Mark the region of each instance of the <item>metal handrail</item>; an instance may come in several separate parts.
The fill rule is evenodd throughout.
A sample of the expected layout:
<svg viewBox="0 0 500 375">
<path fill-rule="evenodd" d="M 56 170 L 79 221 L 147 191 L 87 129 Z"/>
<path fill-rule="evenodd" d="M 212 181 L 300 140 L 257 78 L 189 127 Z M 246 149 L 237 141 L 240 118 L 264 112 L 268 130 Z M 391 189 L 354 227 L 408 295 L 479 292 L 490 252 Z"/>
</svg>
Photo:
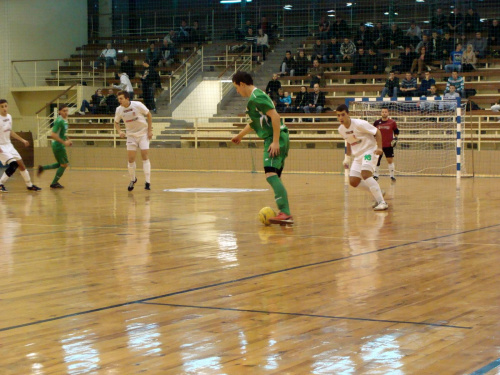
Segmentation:
<svg viewBox="0 0 500 375">
<path fill-rule="evenodd" d="M 57 100 L 62 96 L 64 95 L 74 87 L 78 84 L 73 84 L 63 92 L 53 99 L 39 110 L 35 113 L 37 115 L 42 111 L 45 109 Z"/>
</svg>

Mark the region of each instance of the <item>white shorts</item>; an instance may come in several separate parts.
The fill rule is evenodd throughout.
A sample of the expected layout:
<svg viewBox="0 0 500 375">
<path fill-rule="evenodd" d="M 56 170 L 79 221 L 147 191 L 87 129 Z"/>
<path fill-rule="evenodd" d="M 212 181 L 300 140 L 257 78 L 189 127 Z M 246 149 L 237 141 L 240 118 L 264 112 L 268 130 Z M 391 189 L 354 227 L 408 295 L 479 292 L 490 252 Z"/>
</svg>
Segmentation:
<svg viewBox="0 0 500 375">
<path fill-rule="evenodd" d="M 22 159 L 20 155 L 11 143 L 6 145 L 0 145 L 0 162 L 5 166 L 9 163 L 15 160 L 17 161 Z"/>
<path fill-rule="evenodd" d="M 361 178 L 361 171 L 365 170 L 369 171 L 373 173 L 375 170 L 378 160 L 379 156 L 374 154 L 375 149 L 367 151 L 363 154 L 355 158 L 352 162 L 349 175 L 353 177 L 357 177 Z"/>
<path fill-rule="evenodd" d="M 133 136 L 127 136 L 127 141 L 126 146 L 127 144 L 127 150 L 135 151 L 138 148 L 142 150 L 146 150 L 149 149 L 149 141 L 148 136 L 149 135 L 145 134 L 142 136 L 137 137 Z"/>
</svg>

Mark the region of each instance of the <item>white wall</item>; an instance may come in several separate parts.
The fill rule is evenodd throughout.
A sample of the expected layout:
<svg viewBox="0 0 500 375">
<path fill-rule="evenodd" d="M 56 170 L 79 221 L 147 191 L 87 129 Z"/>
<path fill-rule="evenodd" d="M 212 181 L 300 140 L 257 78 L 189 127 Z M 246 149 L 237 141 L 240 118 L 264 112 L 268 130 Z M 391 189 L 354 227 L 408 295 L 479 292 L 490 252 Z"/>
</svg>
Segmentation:
<svg viewBox="0 0 500 375">
<path fill-rule="evenodd" d="M 221 99 L 220 81 L 205 80 L 204 79 L 172 113 L 172 117 L 177 118 L 202 117 L 211 117 L 217 113 L 217 106 Z"/>
<path fill-rule="evenodd" d="M 9 100 L 10 111 L 14 118 L 14 129 L 18 130 L 22 123 L 32 122 L 32 119 L 20 118 L 17 106 L 10 92 L 12 69 L 11 60 L 29 60 L 67 58 L 76 51 L 76 47 L 87 43 L 87 0 L 0 0 L 0 97 Z M 25 125 L 22 130 L 27 130 Z"/>
</svg>

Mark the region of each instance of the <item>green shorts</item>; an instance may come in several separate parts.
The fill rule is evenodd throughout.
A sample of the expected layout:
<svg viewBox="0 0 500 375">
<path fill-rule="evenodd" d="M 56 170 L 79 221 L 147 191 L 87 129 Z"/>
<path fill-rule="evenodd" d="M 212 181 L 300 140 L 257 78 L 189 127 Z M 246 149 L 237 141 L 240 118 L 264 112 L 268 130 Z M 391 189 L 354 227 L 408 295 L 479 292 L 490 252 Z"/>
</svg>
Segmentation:
<svg viewBox="0 0 500 375">
<path fill-rule="evenodd" d="M 280 154 L 276 156 L 272 157 L 268 154 L 268 149 L 273 140 L 272 137 L 266 138 L 264 141 L 263 167 L 272 167 L 278 169 L 283 169 L 285 160 L 288 155 L 289 147 L 290 146 L 288 129 L 286 127 L 285 129 L 281 129 L 279 141 L 280 149 Z"/>
<path fill-rule="evenodd" d="M 55 146 L 52 147 L 53 153 L 57 162 L 62 165 L 65 164 L 69 164 L 69 160 L 67 155 L 66 148 L 64 147 L 53 147 Z"/>
</svg>

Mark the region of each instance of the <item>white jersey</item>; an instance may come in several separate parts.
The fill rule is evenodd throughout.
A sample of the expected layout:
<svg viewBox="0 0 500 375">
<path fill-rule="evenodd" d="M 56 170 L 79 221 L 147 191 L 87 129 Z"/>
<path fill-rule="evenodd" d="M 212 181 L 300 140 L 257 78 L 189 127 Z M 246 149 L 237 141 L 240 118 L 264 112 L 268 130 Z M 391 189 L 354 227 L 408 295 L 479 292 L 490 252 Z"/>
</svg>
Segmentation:
<svg viewBox="0 0 500 375">
<path fill-rule="evenodd" d="M 360 156 L 367 152 L 377 148 L 377 143 L 374 135 L 377 133 L 377 128 L 365 120 L 357 119 L 351 119 L 351 123 L 348 129 L 342 123 L 338 129 L 341 136 L 350 144 L 351 150 L 351 154 L 354 158 Z"/>
<path fill-rule="evenodd" d="M 5 115 L 7 116 L 1 116 L 0 114 L 0 145 L 6 145 L 11 144 L 11 138 L 10 138 L 12 127 L 12 118 L 10 114 Z"/>
<path fill-rule="evenodd" d="M 126 108 L 120 105 L 120 106 L 116 108 L 115 118 L 114 121 L 118 124 L 122 118 L 126 128 L 126 132 L 127 136 L 133 136 L 138 137 L 142 136 L 147 133 L 148 125 L 147 121 L 145 117 L 149 113 L 149 109 L 142 103 L 137 101 L 130 101 L 130 105 Z"/>
</svg>

